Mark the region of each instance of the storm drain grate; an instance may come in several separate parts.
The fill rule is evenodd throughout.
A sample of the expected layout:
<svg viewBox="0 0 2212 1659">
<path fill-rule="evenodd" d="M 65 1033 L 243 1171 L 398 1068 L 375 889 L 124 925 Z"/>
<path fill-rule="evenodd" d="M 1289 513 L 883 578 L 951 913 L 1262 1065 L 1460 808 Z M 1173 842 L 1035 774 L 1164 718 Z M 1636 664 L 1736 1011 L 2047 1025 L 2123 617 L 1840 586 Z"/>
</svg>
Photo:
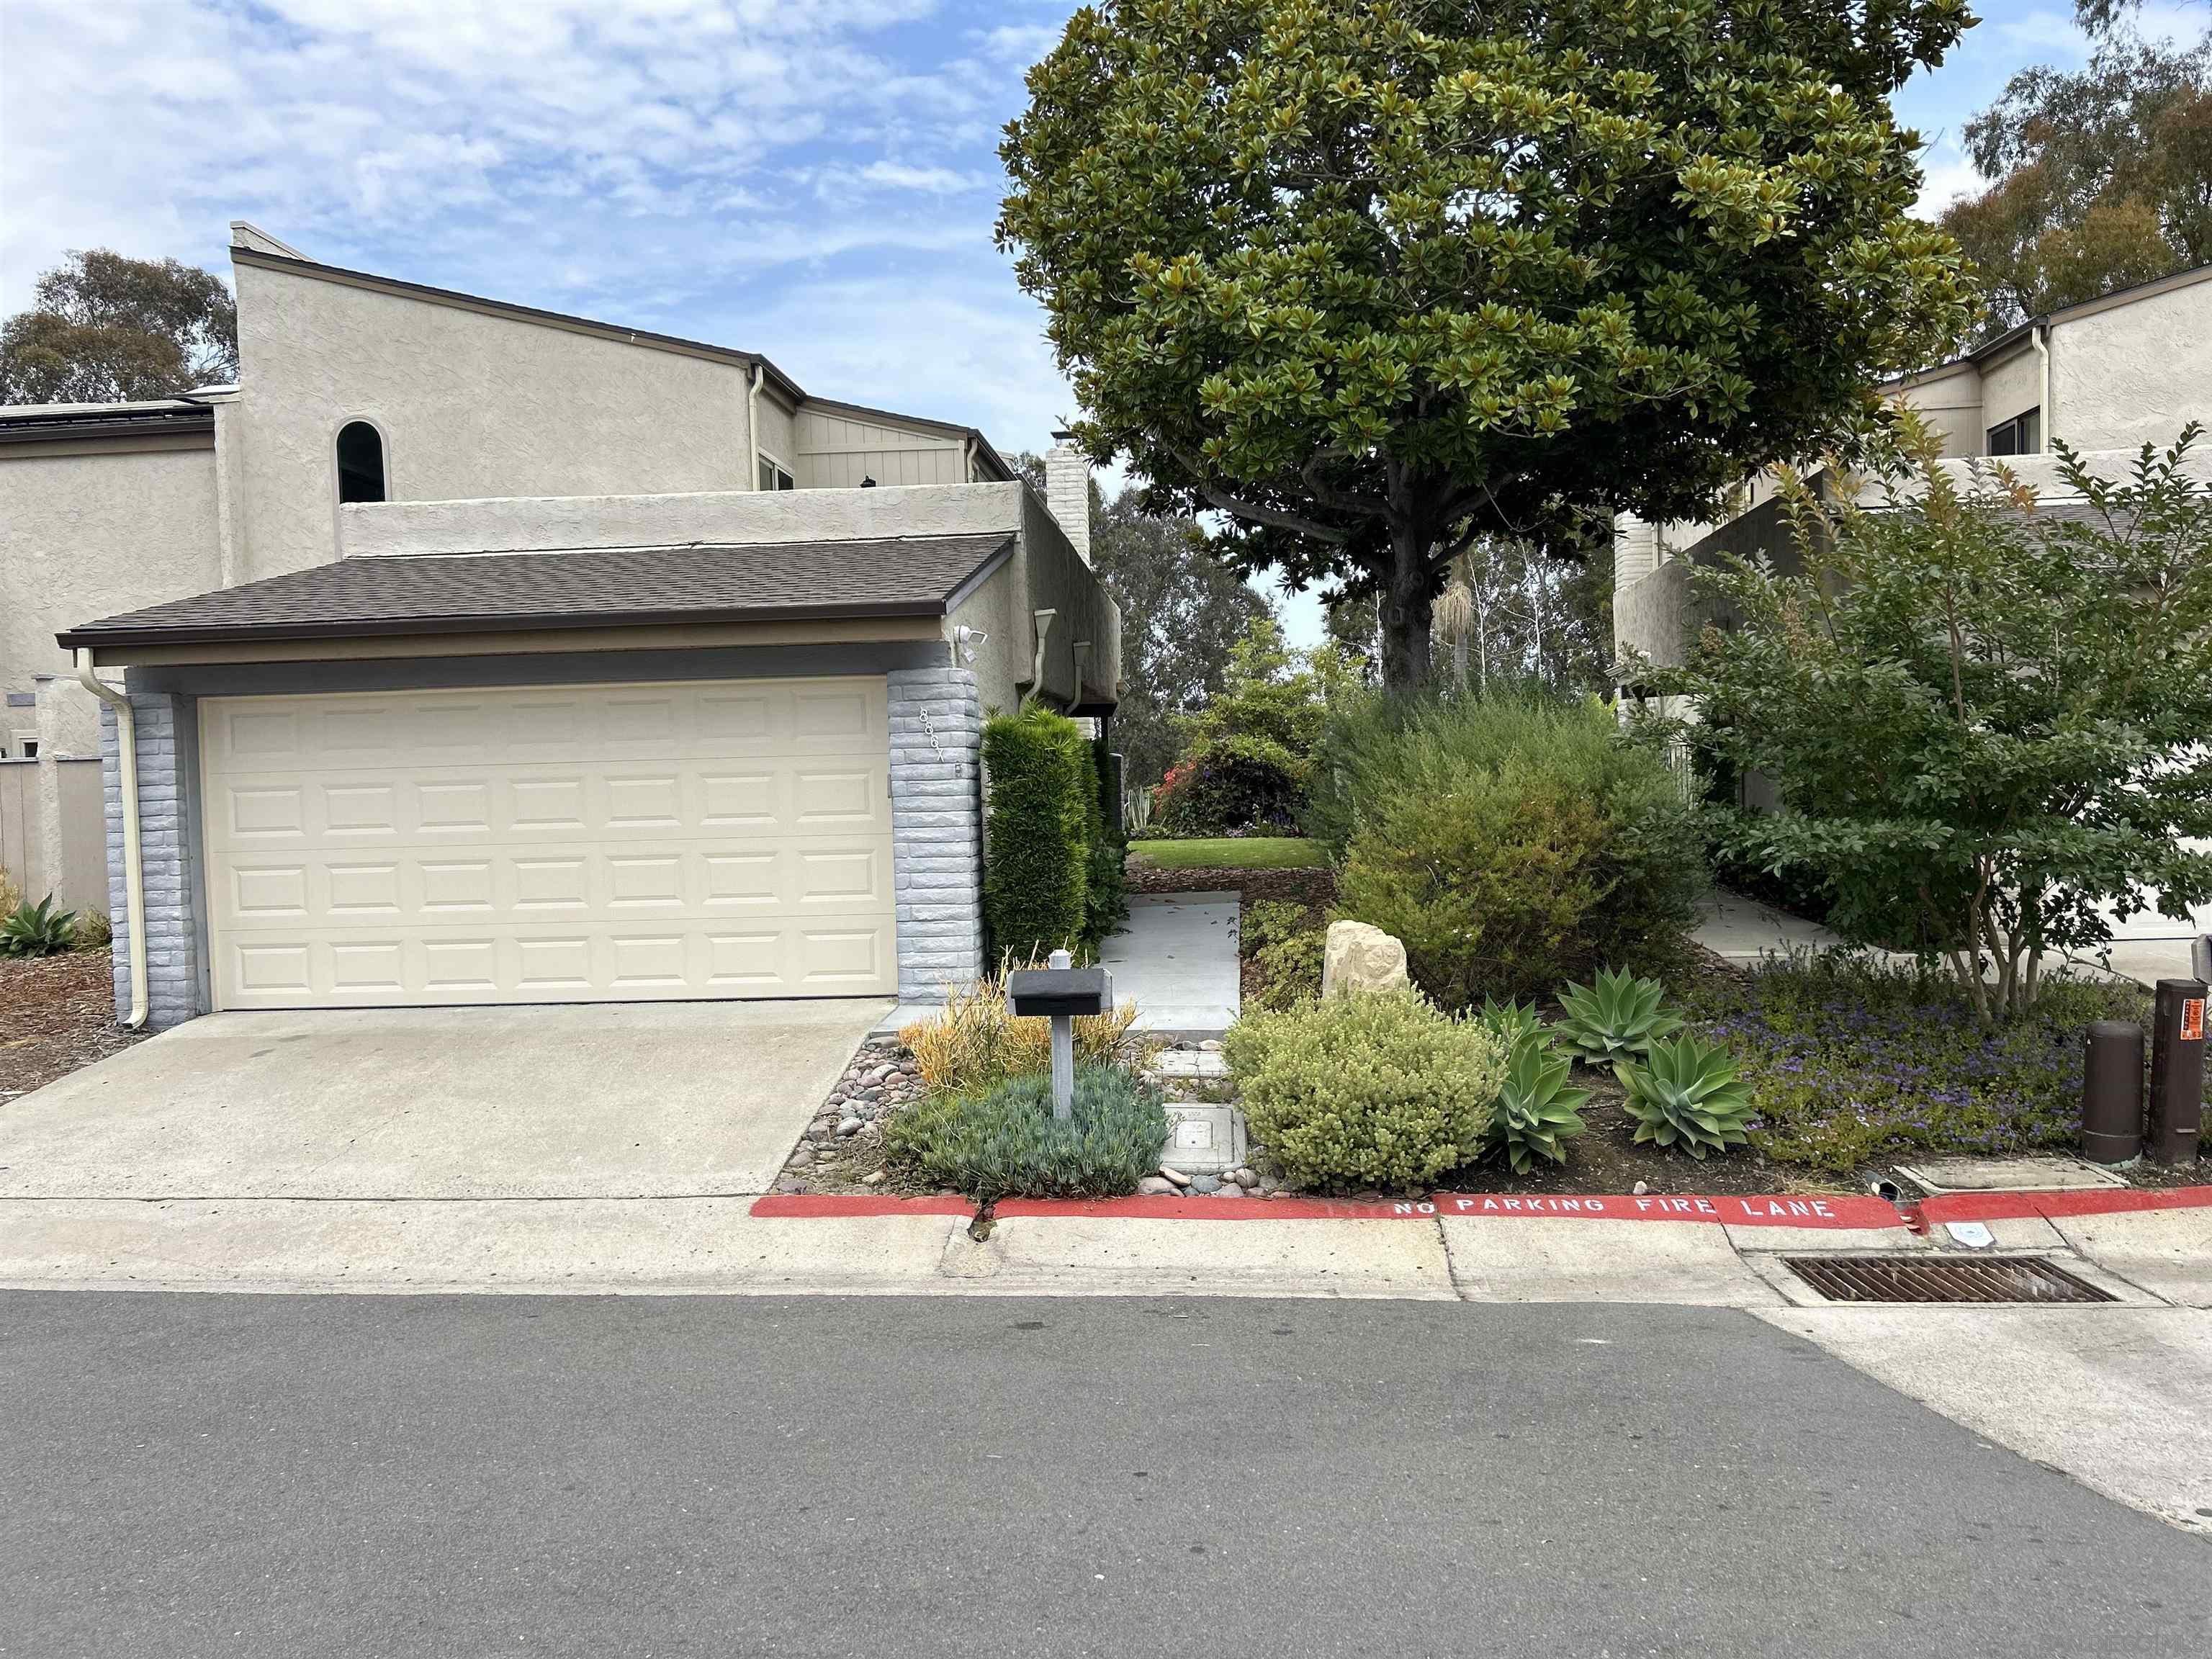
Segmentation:
<svg viewBox="0 0 2212 1659">
<path fill-rule="evenodd" d="M 1829 1301 L 1865 1303 L 2081 1304 L 2113 1302 L 2117 1298 L 2040 1258 L 2022 1256 L 1958 1258 L 1920 1256 L 1785 1256 L 1785 1264 Z"/>
</svg>

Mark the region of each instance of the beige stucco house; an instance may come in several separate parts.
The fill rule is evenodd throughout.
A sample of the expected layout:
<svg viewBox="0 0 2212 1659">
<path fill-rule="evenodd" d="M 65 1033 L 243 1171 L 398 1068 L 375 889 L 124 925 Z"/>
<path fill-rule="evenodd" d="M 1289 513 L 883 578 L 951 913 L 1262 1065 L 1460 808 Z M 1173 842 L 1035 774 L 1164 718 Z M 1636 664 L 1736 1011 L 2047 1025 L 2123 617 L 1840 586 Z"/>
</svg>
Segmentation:
<svg viewBox="0 0 2212 1659">
<path fill-rule="evenodd" d="M 243 223 L 233 228 L 241 365 L 239 384 L 152 404 L 0 411 L 0 684 L 44 765 L 105 750 L 109 900 L 116 919 L 118 1006 L 164 1024 L 216 1009 L 895 994 L 923 1000 L 981 969 L 979 733 L 984 714 L 1034 696 L 1080 715 L 1109 716 L 1120 674 L 1119 613 L 1087 563 L 1087 522 L 1062 523 L 975 430 L 809 395 L 764 356 L 330 267 Z M 1052 455 L 1053 495 L 1085 501 L 1078 454 Z"/>
<path fill-rule="evenodd" d="M 2212 267 L 2205 265 L 2031 319 L 1954 361 L 1886 384 L 1881 391 L 1915 410 L 1941 436 L 1946 463 L 1965 471 L 1975 458 L 1997 457 L 2051 502 L 2068 495 L 2051 450 L 2059 440 L 2087 456 L 2094 471 L 2118 477 L 2146 442 L 2168 446 L 2191 419 L 2212 424 Z M 1771 475 L 1748 479 L 1732 501 L 1735 512 L 1708 521 L 1653 525 L 1628 514 L 1616 520 L 1614 617 L 1617 647 L 1662 664 L 1678 662 L 1693 614 L 1688 581 L 1691 568 L 1724 554 L 1767 553 L 1787 563 L 1791 548 Z M 2212 444 L 2193 458 L 2212 477 Z"/>
</svg>

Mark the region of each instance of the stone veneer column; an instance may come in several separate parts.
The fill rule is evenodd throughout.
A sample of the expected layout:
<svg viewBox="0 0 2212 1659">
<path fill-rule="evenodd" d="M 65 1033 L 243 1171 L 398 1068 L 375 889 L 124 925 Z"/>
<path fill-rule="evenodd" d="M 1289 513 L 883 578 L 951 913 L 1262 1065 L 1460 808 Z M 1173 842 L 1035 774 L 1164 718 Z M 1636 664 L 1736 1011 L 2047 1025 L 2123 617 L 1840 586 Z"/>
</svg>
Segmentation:
<svg viewBox="0 0 2212 1659">
<path fill-rule="evenodd" d="M 137 735 L 141 847 L 149 956 L 149 1027 L 171 1027 L 207 1012 L 201 1004 L 197 902 L 178 743 L 182 701 L 167 693 L 131 692 Z M 116 1006 L 119 1018 L 130 1001 L 129 921 L 124 871 L 124 826 L 116 722 L 113 709 L 101 703 L 100 721 Z"/>
<path fill-rule="evenodd" d="M 948 667 L 893 671 L 888 674 L 891 793 L 900 1000 L 909 1002 L 941 1002 L 950 989 L 975 980 L 982 973 L 981 854 L 980 744 L 981 718 L 975 674 L 968 669 Z"/>
</svg>

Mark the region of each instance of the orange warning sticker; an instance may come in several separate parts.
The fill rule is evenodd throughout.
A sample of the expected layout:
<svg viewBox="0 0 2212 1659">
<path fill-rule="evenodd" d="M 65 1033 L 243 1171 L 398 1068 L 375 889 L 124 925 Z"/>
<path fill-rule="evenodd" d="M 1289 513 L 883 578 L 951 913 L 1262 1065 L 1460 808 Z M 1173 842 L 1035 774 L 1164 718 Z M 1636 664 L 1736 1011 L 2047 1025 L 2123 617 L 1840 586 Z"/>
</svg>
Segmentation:
<svg viewBox="0 0 2212 1659">
<path fill-rule="evenodd" d="M 2205 999 L 2184 999 L 2181 1007 L 2180 1041 L 2203 1041 L 2204 1037 Z"/>
</svg>

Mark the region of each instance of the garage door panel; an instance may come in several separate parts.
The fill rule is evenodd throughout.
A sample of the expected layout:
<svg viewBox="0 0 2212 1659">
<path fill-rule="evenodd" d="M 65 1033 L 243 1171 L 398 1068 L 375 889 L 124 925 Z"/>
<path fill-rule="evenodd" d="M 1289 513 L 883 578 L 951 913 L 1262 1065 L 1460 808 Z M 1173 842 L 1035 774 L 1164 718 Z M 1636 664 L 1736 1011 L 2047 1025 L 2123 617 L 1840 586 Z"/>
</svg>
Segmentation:
<svg viewBox="0 0 2212 1659">
<path fill-rule="evenodd" d="M 887 723 L 881 679 L 204 700 L 202 708 L 208 881 L 218 1006 L 253 1007 L 882 993 L 896 987 Z"/>
</svg>

